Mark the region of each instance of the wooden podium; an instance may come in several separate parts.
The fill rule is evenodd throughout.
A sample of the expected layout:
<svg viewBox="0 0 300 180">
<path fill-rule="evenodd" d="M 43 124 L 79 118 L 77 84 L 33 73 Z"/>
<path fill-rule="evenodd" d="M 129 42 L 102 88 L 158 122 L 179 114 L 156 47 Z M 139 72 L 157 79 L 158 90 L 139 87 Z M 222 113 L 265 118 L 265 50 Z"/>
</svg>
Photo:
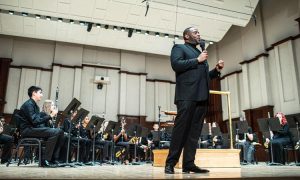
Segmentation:
<svg viewBox="0 0 300 180">
<path fill-rule="evenodd" d="M 213 167 L 223 168 L 225 167 L 236 168 L 240 168 L 240 156 L 239 158 L 240 149 L 197 149 L 196 155 L 195 158 L 195 164 L 200 167 L 206 167 L 204 168 Z M 156 150 L 153 150 L 154 158 L 153 166 L 156 167 L 163 167 L 165 166 L 165 162 L 168 154 L 169 149 L 160 149 Z M 177 162 L 176 168 L 182 168 L 182 156 L 181 156 L 178 163 Z"/>
</svg>

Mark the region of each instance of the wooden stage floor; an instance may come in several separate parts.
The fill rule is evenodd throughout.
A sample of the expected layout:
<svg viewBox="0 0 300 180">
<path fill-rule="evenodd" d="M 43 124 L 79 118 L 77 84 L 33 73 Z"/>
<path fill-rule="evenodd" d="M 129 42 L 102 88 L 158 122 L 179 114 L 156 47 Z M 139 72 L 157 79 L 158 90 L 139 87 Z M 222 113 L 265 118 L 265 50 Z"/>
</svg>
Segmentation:
<svg viewBox="0 0 300 180">
<path fill-rule="evenodd" d="M 21 165 L 19 167 L 15 164 L 11 164 L 8 168 L 4 165 L 0 165 L 0 178 L 3 179 L 220 179 L 228 178 L 231 179 L 272 179 L 300 179 L 300 166 L 268 166 L 264 163 L 260 163 L 257 165 L 251 165 L 241 166 L 241 168 L 208 168 L 211 172 L 207 174 L 182 174 L 180 169 L 175 169 L 175 175 L 168 175 L 164 174 L 164 167 L 154 167 L 150 164 L 144 164 L 139 165 L 110 165 L 104 164 L 101 166 L 98 165 L 94 166 L 88 166 L 72 168 L 68 167 L 52 168 L 41 168 L 37 167 L 37 164 Z"/>
</svg>

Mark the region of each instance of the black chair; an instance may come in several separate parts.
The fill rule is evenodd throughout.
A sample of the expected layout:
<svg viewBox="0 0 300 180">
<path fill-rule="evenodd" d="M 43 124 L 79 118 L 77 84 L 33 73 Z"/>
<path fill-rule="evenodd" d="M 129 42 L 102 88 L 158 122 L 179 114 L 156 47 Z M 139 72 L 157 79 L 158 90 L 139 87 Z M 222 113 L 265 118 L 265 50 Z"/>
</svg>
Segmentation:
<svg viewBox="0 0 300 180">
<path fill-rule="evenodd" d="M 285 164 L 288 164 L 289 155 L 288 157 L 290 151 L 292 151 L 294 155 L 294 160 L 296 164 L 297 162 L 297 150 L 295 148 L 296 143 L 299 141 L 297 134 L 297 129 L 295 128 L 290 128 L 290 130 L 292 137 L 292 143 L 288 145 L 284 146 Z"/>
<path fill-rule="evenodd" d="M 21 155 L 24 154 L 24 147 L 21 154 L 19 157 L 18 154 L 19 148 L 23 146 L 23 147 L 27 146 L 32 147 L 38 147 L 39 159 L 39 167 L 43 166 L 42 165 L 42 144 L 44 144 L 44 139 L 34 138 L 21 138 L 18 143 L 17 147 L 16 148 L 16 156 L 18 160 L 19 158 L 18 167 L 21 163 L 21 159 L 22 161 Z M 11 158 L 12 159 L 11 157 L 9 161 L 8 161 L 6 166 L 8 167 L 11 162 Z"/>
</svg>

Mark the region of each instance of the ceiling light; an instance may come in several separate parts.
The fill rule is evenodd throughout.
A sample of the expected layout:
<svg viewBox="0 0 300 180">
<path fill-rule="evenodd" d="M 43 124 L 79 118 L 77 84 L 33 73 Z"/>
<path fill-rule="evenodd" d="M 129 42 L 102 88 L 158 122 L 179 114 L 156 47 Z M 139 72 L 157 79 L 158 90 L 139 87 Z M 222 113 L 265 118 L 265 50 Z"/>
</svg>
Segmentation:
<svg viewBox="0 0 300 180">
<path fill-rule="evenodd" d="M 114 25 L 113 30 L 117 30 L 117 26 L 115 26 Z"/>
<path fill-rule="evenodd" d="M 169 36 L 169 34 L 165 34 L 165 37 L 168 38 Z"/>
<path fill-rule="evenodd" d="M 136 33 L 140 34 L 141 32 L 141 30 L 140 29 L 136 29 Z"/>
<path fill-rule="evenodd" d="M 209 43 L 210 45 L 214 44 L 214 42 L 210 41 Z"/>
<path fill-rule="evenodd" d="M 63 22 L 63 19 L 62 18 L 58 18 L 58 22 Z"/>
<path fill-rule="evenodd" d="M 180 38 L 178 37 L 180 36 L 176 35 L 173 37 L 177 40 Z"/>
<path fill-rule="evenodd" d="M 46 20 L 51 20 L 51 17 L 50 16 L 46 16 Z"/>
<path fill-rule="evenodd" d="M 70 24 L 74 24 L 74 20 L 70 19 L 69 23 L 70 21 Z"/>
<path fill-rule="evenodd" d="M 157 37 L 161 36 L 160 35 L 159 32 L 156 32 L 155 35 Z"/>
<path fill-rule="evenodd" d="M 40 19 L 41 17 L 41 16 L 37 14 L 36 17 L 36 19 Z"/>
<path fill-rule="evenodd" d="M 98 28 L 101 28 L 101 24 L 96 24 L 97 29 Z"/>
<path fill-rule="evenodd" d="M 9 11 L 9 14 L 12 15 L 14 14 L 14 11 Z"/>
<path fill-rule="evenodd" d="M 146 30 L 145 35 L 149 35 L 149 31 L 147 31 Z"/>
<path fill-rule="evenodd" d="M 125 28 L 123 27 L 121 27 L 121 31 L 124 32 L 125 30 Z"/>
<path fill-rule="evenodd" d="M 132 37 L 133 29 L 131 28 L 129 28 L 128 33 L 128 37 Z"/>
<path fill-rule="evenodd" d="M 110 27 L 107 25 L 105 25 L 104 28 L 107 29 Z"/>
<path fill-rule="evenodd" d="M 88 24 L 87 29 L 88 32 L 90 32 L 92 28 L 93 23 L 89 22 L 86 24 Z"/>
<path fill-rule="evenodd" d="M 28 16 L 28 13 L 22 12 L 22 16 L 26 16 L 24 17 Z"/>
<path fill-rule="evenodd" d="M 80 25 L 83 26 L 85 25 L 85 22 L 84 21 L 80 21 Z"/>
</svg>

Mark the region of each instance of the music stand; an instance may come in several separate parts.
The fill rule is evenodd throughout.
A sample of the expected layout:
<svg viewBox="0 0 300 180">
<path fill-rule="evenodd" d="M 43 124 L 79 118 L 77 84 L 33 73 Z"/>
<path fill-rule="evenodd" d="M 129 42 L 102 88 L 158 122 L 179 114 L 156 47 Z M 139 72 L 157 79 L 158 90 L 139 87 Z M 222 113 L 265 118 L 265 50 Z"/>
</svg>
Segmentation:
<svg viewBox="0 0 300 180">
<path fill-rule="evenodd" d="M 95 141 L 96 137 L 95 132 L 99 130 L 103 121 L 104 121 L 104 118 L 100 118 L 100 117 L 93 115 L 95 116 L 92 116 L 88 124 L 86 129 L 90 131 L 92 128 L 93 130 L 93 147 L 92 160 L 92 164 L 90 165 L 94 166 L 95 164 Z M 100 126 L 97 125 L 100 124 Z M 99 164 L 102 165 L 102 163 Z"/>
<path fill-rule="evenodd" d="M 128 129 L 128 131 L 127 131 L 129 136 L 136 138 L 137 137 L 141 137 L 142 127 L 138 124 L 131 124 Z M 137 146 L 135 141 L 134 144 L 134 158 L 132 163 L 130 164 L 135 165 L 140 165 L 137 161 L 136 163 L 137 155 Z"/>
<path fill-rule="evenodd" d="M 82 123 L 81 123 L 84 118 L 89 114 L 89 111 L 88 111 L 83 108 L 82 108 L 80 109 L 79 109 L 76 115 L 72 120 L 72 123 L 75 124 L 79 124 L 77 135 L 77 156 L 76 165 L 84 166 L 83 165 L 80 161 L 79 163 L 79 153 L 80 145 L 80 141 L 82 138 L 80 136 L 80 129 L 82 125 Z"/>
<path fill-rule="evenodd" d="M 212 134 L 213 138 L 215 136 L 222 136 L 222 133 L 219 126 L 215 127 L 212 127 Z"/>
<path fill-rule="evenodd" d="M 64 122 L 64 120 L 65 118 L 63 117 L 70 117 L 72 113 L 76 111 L 81 104 L 81 102 L 75 98 L 72 99 L 72 100 L 61 114 L 62 117 L 57 118 L 60 119 L 61 119 L 61 124 L 65 123 Z M 58 127 L 60 121 L 58 119 L 55 123 L 55 127 Z"/>
<path fill-rule="evenodd" d="M 73 99 L 66 108 L 63 112 L 62 115 L 67 116 L 65 117 L 70 117 L 73 112 L 76 111 L 81 104 L 82 103 L 75 98 L 73 98 Z M 68 131 L 68 141 L 67 150 L 66 163 L 61 164 L 58 166 L 63 167 L 69 166 L 72 167 L 77 167 L 73 164 L 69 163 L 69 152 L 70 150 L 71 136 L 72 123 L 70 120 L 70 125 Z M 62 118 L 62 123 L 64 123 L 64 118 Z"/>
<path fill-rule="evenodd" d="M 118 122 L 113 121 L 109 121 L 106 128 L 105 129 L 103 133 L 104 134 L 109 133 L 111 138 L 112 145 L 111 150 L 111 155 L 110 162 L 107 163 L 112 165 L 116 164 L 114 159 L 115 157 L 114 158 L 114 154 L 113 152 L 115 151 L 114 147 L 115 149 L 115 144 L 113 136 L 114 136 L 114 132 L 116 128 L 119 128 L 118 123 Z"/>
<path fill-rule="evenodd" d="M 239 128 L 239 133 L 242 134 L 244 134 L 248 132 L 248 125 L 247 121 L 239 121 L 238 123 L 237 121 L 237 125 L 236 123 L 238 130 Z"/>
</svg>

